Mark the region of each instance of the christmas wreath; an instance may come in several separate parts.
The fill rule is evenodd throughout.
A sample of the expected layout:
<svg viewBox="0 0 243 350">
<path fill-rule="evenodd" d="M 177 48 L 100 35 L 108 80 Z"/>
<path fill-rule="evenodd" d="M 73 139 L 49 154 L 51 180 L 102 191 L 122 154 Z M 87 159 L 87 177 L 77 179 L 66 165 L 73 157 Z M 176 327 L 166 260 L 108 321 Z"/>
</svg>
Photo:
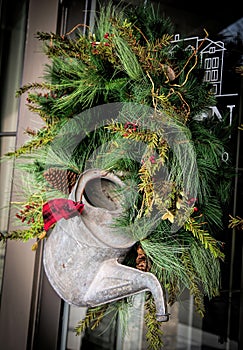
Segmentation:
<svg viewBox="0 0 243 350">
<path fill-rule="evenodd" d="M 29 110 L 43 119 L 44 125 L 38 130 L 26 129 L 29 140 L 13 152 L 6 154 L 5 158 L 14 157 L 18 160 L 15 164 L 24 172 L 28 190 L 24 201 L 19 204 L 16 216 L 24 227 L 7 233 L 1 238 L 25 240 L 36 238 L 33 249 L 37 249 L 40 241 L 48 238 L 46 234 L 50 226 L 45 226 L 43 210 L 51 200 L 67 198 L 78 178 L 86 168 L 96 167 L 114 173 L 126 183 L 126 213 L 115 222 L 116 228 L 135 236 L 137 242 L 125 259 L 126 264 L 154 274 L 165 288 L 169 306 L 176 302 L 185 288 L 193 295 L 196 309 L 200 315 L 204 316 L 204 297 L 212 298 L 220 292 L 220 266 L 224 259 L 223 244 L 220 239 L 223 228 L 224 207 L 230 197 L 229 165 L 222 161 L 222 153 L 227 150 L 228 130 L 222 121 L 199 119 L 200 114 L 217 103 L 210 84 L 203 81 L 204 72 L 199 59 L 200 49 L 184 50 L 183 40 L 177 47 L 173 43 L 174 28 L 170 20 L 159 13 L 150 5 L 141 7 L 115 6 L 108 4 L 96 12 L 94 28 L 79 24 L 65 35 L 37 32 L 37 38 L 43 42 L 44 53 L 50 60 L 41 83 L 30 83 L 19 88 L 17 97 L 27 93 L 27 103 Z M 88 326 L 96 327 L 102 318 L 112 308 L 124 313 L 124 302 L 118 302 L 89 309 L 85 318 L 77 326 L 76 333 L 80 333 Z M 149 311 L 146 315 L 147 337 L 151 347 L 159 348 L 162 343 L 160 326 L 156 319 L 152 297 L 148 294 L 145 305 Z M 111 113 L 93 120 L 102 106 L 108 106 Z M 119 111 L 115 113 L 113 107 L 119 104 Z M 103 113 L 109 109 L 101 108 Z"/>
</svg>

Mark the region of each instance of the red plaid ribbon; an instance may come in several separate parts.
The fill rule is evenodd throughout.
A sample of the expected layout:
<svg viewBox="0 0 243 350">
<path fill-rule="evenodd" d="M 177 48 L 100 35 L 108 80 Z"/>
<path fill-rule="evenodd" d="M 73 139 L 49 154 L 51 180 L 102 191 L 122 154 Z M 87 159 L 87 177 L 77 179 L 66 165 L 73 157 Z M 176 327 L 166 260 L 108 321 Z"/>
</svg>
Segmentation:
<svg viewBox="0 0 243 350">
<path fill-rule="evenodd" d="M 44 223 L 44 230 L 47 231 L 58 221 L 63 218 L 68 219 L 78 214 L 78 215 L 82 212 L 84 205 L 84 204 L 67 199 L 59 198 L 61 199 L 54 199 L 47 202 L 43 205 L 42 211 Z"/>
</svg>

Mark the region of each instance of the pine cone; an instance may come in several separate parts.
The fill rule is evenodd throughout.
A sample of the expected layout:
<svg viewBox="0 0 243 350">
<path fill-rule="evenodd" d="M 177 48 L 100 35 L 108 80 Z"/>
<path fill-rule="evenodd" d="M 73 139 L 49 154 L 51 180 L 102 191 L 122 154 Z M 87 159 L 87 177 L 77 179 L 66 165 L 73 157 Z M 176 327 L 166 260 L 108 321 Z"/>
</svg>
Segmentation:
<svg viewBox="0 0 243 350">
<path fill-rule="evenodd" d="M 56 189 L 65 194 L 69 194 L 77 180 L 78 174 L 70 170 L 65 170 L 58 168 L 50 168 L 44 172 L 43 175 L 52 188 Z"/>
<path fill-rule="evenodd" d="M 149 260 L 141 246 L 139 245 L 137 248 L 137 255 L 138 253 L 136 260 L 136 268 L 142 271 L 148 272 L 150 269 L 150 264 Z"/>
</svg>

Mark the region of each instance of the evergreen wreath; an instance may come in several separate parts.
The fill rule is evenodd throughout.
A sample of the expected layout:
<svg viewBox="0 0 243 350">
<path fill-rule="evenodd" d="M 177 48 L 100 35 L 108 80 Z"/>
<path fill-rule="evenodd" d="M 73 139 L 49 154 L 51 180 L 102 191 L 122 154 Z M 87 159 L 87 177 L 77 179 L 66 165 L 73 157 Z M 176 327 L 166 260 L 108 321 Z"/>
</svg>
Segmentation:
<svg viewBox="0 0 243 350">
<path fill-rule="evenodd" d="M 220 266 L 224 259 L 223 244 L 219 238 L 223 228 L 224 209 L 230 196 L 230 166 L 222 161 L 222 152 L 228 149 L 229 131 L 223 122 L 201 121 L 196 117 L 217 102 L 209 84 L 203 81 L 204 73 L 200 63 L 198 50 L 184 51 L 183 42 L 175 48 L 172 43 L 174 30 L 171 20 L 163 16 L 150 4 L 142 7 L 116 6 L 109 3 L 96 13 L 94 29 L 80 24 L 66 35 L 38 32 L 37 37 L 43 44 L 45 54 L 50 60 L 41 83 L 30 83 L 23 86 L 16 92 L 18 97 L 27 93 L 27 107 L 44 121 L 44 126 L 37 130 L 26 129 L 29 140 L 13 152 L 6 153 L 5 158 L 14 157 L 18 159 L 17 166 L 32 178 L 32 185 L 26 194 L 26 201 L 17 204 L 17 216 L 24 228 L 2 235 L 2 239 L 15 239 L 25 241 L 36 237 L 33 249 L 37 249 L 40 240 L 47 239 L 43 226 L 42 208 L 47 199 L 68 196 L 77 178 L 83 171 L 92 154 L 101 147 L 103 157 L 99 157 L 99 167 L 114 172 L 126 182 L 133 180 L 137 185 L 136 202 L 116 224 L 119 228 L 129 230 L 131 221 L 135 229 L 131 233 L 141 238 L 146 230 L 151 233 L 139 241 L 126 259 L 126 264 L 154 273 L 166 290 L 169 305 L 180 299 L 180 295 L 185 288 L 193 295 L 197 312 L 204 317 L 204 297 L 212 298 L 220 293 Z M 144 129 L 142 123 L 136 119 L 136 112 L 129 120 L 129 115 L 122 121 L 111 120 L 86 135 L 71 158 L 69 152 L 72 137 L 58 138 L 61 129 L 78 114 L 81 127 L 85 130 L 87 120 L 82 120 L 83 112 L 96 106 L 116 102 L 147 106 L 159 117 L 166 114 L 187 137 L 194 147 L 198 177 L 197 198 L 192 198 L 182 187 L 181 175 L 185 157 L 176 161 L 164 133 L 157 132 L 154 121 L 145 121 L 152 127 Z M 89 309 L 85 318 L 77 326 L 76 331 L 78 335 L 87 327 L 96 328 L 104 316 L 112 310 L 118 313 L 126 312 L 126 300 Z M 150 312 L 146 314 L 147 338 L 151 349 L 159 349 L 162 345 L 162 331 L 155 317 L 152 297 L 148 294 L 145 306 Z M 144 142 L 149 150 L 140 164 L 129 157 L 117 158 L 114 149 L 121 149 L 126 155 L 131 142 L 135 143 Z M 165 163 L 170 171 L 170 183 L 155 184 L 154 179 Z M 171 225 L 182 218 L 185 212 L 190 214 L 175 234 L 171 234 Z M 155 207 L 161 215 L 159 223 L 155 226 L 150 214 Z M 195 189 L 193 167 L 187 178 L 187 188 Z M 114 147 L 105 148 L 108 140 Z M 70 135 L 74 135 L 76 130 L 70 130 Z M 52 147 L 54 142 L 60 147 Z"/>
</svg>

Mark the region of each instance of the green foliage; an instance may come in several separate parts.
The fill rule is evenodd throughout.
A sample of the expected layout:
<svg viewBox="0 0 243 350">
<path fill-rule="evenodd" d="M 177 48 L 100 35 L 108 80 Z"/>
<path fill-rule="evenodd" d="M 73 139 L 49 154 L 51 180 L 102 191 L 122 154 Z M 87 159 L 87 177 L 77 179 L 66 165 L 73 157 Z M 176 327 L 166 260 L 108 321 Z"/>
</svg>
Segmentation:
<svg viewBox="0 0 243 350">
<path fill-rule="evenodd" d="M 62 120 L 61 122 L 55 122 L 46 126 L 43 127 L 36 132 L 33 133 L 29 140 L 28 140 L 21 146 L 16 150 L 12 152 L 5 153 L 5 157 L 15 157 L 24 156 L 33 152 L 38 149 L 43 148 L 44 148 L 50 144 L 54 139 L 60 131 L 60 130 L 64 124 Z"/>
<path fill-rule="evenodd" d="M 83 32 L 77 27 L 65 35 L 39 32 L 36 37 L 43 43 L 43 50 L 49 60 L 41 83 L 29 83 L 17 90 L 17 96 L 28 93 L 27 103 L 29 110 L 41 117 L 46 125 L 36 132 L 26 131 L 31 138 L 16 150 L 4 156 L 18 158 L 22 172 L 32 175 L 33 189 L 26 191 L 26 202 L 17 203 L 17 216 L 25 227 L 6 234 L 4 238 L 24 240 L 36 238 L 37 242 L 45 237 L 43 232 L 42 205 L 47 199 L 65 196 L 50 188 L 42 175 L 46 169 L 56 168 L 71 171 L 78 175 L 87 167 L 100 168 L 113 172 L 124 181 L 125 213 L 113 224 L 116 228 L 138 241 L 151 263 L 151 271 L 167 289 L 170 304 L 176 301 L 184 288 L 189 289 L 194 298 L 196 307 L 200 315 L 204 315 L 203 299 L 205 295 L 212 299 L 220 290 L 220 263 L 224 258 L 221 241 L 215 238 L 223 230 L 222 221 L 231 190 L 230 180 L 232 176 L 230 165 L 222 162 L 222 153 L 227 150 L 228 135 L 225 121 L 199 121 L 197 117 L 216 101 L 209 84 L 204 82 L 197 51 L 185 52 L 182 45 L 175 48 L 171 42 L 174 34 L 171 21 L 160 14 L 153 6 L 116 7 L 109 4 L 96 13 L 94 29 L 88 28 Z M 118 315 L 126 323 L 129 303 L 127 299 L 118 302 L 89 309 L 84 319 L 77 325 L 76 333 L 80 334 L 88 327 L 97 328 L 104 316 L 112 313 L 111 323 Z M 162 332 L 156 319 L 153 301 L 151 297 L 146 301 L 147 312 L 145 316 L 149 345 L 152 350 L 162 347 Z M 106 115 L 101 124 L 96 125 L 95 113 L 90 110 L 94 107 L 114 102 L 124 103 L 124 109 L 118 119 Z M 135 267 L 136 251 L 132 249 L 125 263 Z M 237 225 L 238 221 L 233 220 L 231 225 Z"/>
<path fill-rule="evenodd" d="M 189 231 L 204 245 L 205 249 L 209 249 L 212 255 L 216 258 L 223 258 L 223 254 L 220 250 L 219 242 L 212 237 L 202 226 L 202 224 L 197 222 L 194 218 L 191 218 L 187 220 L 187 221 L 184 225 L 186 231 Z"/>
<path fill-rule="evenodd" d="M 119 322 L 123 335 L 128 331 L 127 326 L 127 320 L 129 309 L 132 304 L 130 298 L 124 298 L 124 299 L 108 304 L 101 305 L 96 307 L 90 307 L 87 311 L 85 317 L 79 321 L 75 329 L 76 334 L 79 335 L 83 332 L 88 328 L 92 331 L 100 327 L 103 318 L 107 318 L 108 327 L 114 325 L 115 321 L 119 318 Z"/>
<path fill-rule="evenodd" d="M 98 306 L 93 308 L 89 308 L 84 318 L 85 319 L 80 320 L 76 326 L 75 329 L 76 334 L 79 335 L 83 332 L 84 332 L 86 328 L 89 328 L 94 329 L 99 326 L 100 323 L 108 307 L 108 305 L 106 304 L 104 305 Z"/>
<path fill-rule="evenodd" d="M 38 33 L 37 38 L 43 42 L 46 55 L 51 59 L 51 63 L 46 65 L 45 84 L 30 83 L 19 89 L 18 96 L 29 90 L 48 88 L 50 96 L 43 98 L 39 94 L 30 96 L 31 102 L 48 115 L 54 115 L 60 118 L 69 117 L 89 107 L 104 103 L 116 101 L 122 102 L 133 101 L 138 103 L 155 104 L 160 105 L 162 95 L 169 100 L 179 114 L 182 105 L 190 107 L 190 112 L 194 114 L 213 102 L 213 95 L 209 93 L 200 76 L 195 65 L 196 54 L 190 58 L 184 51 L 174 49 L 173 56 L 169 53 L 171 49 L 172 29 L 169 20 L 160 16 L 153 7 L 149 6 L 145 9 L 136 8 L 137 13 L 128 9 L 122 10 L 108 4 L 106 8 L 102 8 L 96 18 L 96 24 L 93 32 L 85 35 L 78 30 L 75 37 L 62 36 L 52 33 Z M 154 103 L 151 99 L 151 90 L 154 98 Z"/>
<path fill-rule="evenodd" d="M 229 227 L 230 228 L 234 229 L 236 228 L 240 230 L 242 230 L 243 226 L 243 220 L 242 218 L 238 216 L 234 217 L 231 215 L 230 214 Z"/>
<path fill-rule="evenodd" d="M 204 296 L 202 292 L 199 287 L 199 284 L 196 278 L 195 269 L 192 262 L 191 257 L 189 252 L 186 252 L 182 255 L 181 259 L 183 263 L 183 264 L 187 270 L 188 275 L 190 280 L 190 284 L 189 289 L 194 298 L 196 308 L 199 314 L 203 317 L 205 312 L 203 298 Z"/>
<path fill-rule="evenodd" d="M 155 309 L 154 301 L 152 297 L 150 295 L 145 303 L 145 307 L 146 311 L 145 316 L 146 334 L 146 338 L 148 343 L 148 349 L 150 350 L 154 350 L 161 349 L 163 346 L 163 332 L 161 328 L 161 323 L 156 320 Z"/>
</svg>

